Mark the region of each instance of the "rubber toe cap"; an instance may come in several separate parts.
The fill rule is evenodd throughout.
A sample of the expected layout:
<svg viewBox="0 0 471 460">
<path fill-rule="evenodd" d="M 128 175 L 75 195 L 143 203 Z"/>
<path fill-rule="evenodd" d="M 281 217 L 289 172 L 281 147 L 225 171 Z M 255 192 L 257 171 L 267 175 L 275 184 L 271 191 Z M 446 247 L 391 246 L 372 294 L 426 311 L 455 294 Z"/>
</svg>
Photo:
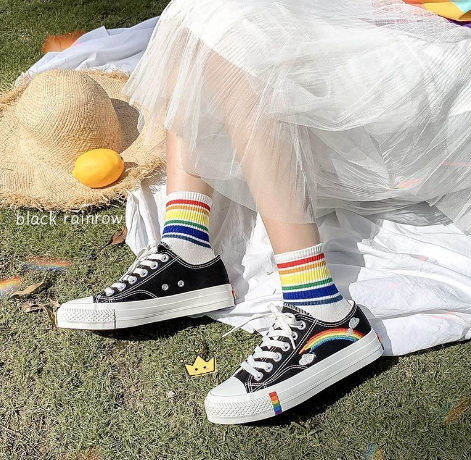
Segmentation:
<svg viewBox="0 0 471 460">
<path fill-rule="evenodd" d="M 246 389 L 244 385 L 240 380 L 233 376 L 228 379 L 222 383 L 211 390 L 208 395 L 208 398 L 215 397 L 220 397 L 239 396 L 247 394 Z"/>
</svg>

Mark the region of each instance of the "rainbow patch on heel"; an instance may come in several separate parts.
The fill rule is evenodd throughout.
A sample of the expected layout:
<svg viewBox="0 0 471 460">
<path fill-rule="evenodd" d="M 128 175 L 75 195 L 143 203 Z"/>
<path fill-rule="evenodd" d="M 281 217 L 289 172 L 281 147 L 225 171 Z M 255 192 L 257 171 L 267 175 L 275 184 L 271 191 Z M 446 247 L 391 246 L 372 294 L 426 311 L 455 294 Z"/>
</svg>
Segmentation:
<svg viewBox="0 0 471 460">
<path fill-rule="evenodd" d="M 275 415 L 278 415 L 282 413 L 282 410 L 280 402 L 276 392 L 271 392 L 269 395 L 272 403 Z"/>
</svg>

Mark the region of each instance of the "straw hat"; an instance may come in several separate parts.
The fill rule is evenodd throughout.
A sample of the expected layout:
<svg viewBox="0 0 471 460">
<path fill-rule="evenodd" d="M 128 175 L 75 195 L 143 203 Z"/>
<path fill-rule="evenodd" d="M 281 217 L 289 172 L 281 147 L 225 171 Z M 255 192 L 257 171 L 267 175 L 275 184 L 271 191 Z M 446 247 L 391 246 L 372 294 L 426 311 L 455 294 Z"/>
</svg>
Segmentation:
<svg viewBox="0 0 471 460">
<path fill-rule="evenodd" d="M 0 97 L 0 204 L 4 206 L 26 206 L 49 210 L 73 210 L 95 205 L 103 205 L 125 196 L 127 192 L 137 187 L 142 179 L 155 173 L 165 165 L 161 157 L 165 154 L 165 130 L 159 127 L 148 134 L 145 126 L 140 134 L 137 129 L 139 112 L 127 103 L 128 99 L 121 91 L 128 77 L 120 72 L 107 73 L 94 70 L 52 70 L 22 80 L 18 86 Z M 75 161 L 81 154 L 96 148 L 110 148 L 121 154 L 126 168 L 117 182 L 99 189 L 92 189 L 82 184 L 72 176 Z M 140 109 L 145 120 L 148 115 Z"/>
</svg>

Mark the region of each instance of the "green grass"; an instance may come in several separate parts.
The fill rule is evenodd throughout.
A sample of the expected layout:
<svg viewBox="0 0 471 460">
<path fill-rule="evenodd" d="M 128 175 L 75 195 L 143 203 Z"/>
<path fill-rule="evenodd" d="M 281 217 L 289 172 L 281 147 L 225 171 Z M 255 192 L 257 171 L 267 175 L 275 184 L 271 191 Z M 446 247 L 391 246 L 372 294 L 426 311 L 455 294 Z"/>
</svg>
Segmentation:
<svg viewBox="0 0 471 460">
<path fill-rule="evenodd" d="M 155 459 L 312 459 L 467 460 L 471 458 L 471 407 L 465 398 L 471 395 L 471 342 L 455 344 L 399 358 L 383 358 L 368 368 L 359 372 L 347 383 L 341 382 L 297 408 L 272 420 L 247 426 L 216 427 L 206 421 L 203 405 L 204 396 L 212 387 L 229 376 L 259 341 L 258 336 L 240 332 L 221 339 L 228 327 L 208 319 L 172 321 L 114 333 L 101 334 L 53 329 L 45 313 L 23 313 L 17 302 L 2 299 L 0 303 L 0 459 L 148 460 Z M 36 297 L 40 303 L 53 299 L 61 302 L 99 290 L 115 281 L 134 259 L 127 246 L 109 246 L 97 252 L 121 225 L 74 225 L 63 222 L 63 215 L 58 214 L 57 225 L 37 227 L 17 225 L 15 212 L 3 209 L 0 213 L 0 279 L 16 275 L 23 277 L 23 286 L 46 279 L 51 287 Z M 40 58 L 40 48 L 46 35 L 102 26 L 128 26 L 160 13 L 165 3 L 142 0 L 89 1 L 0 0 L 0 87 L 8 87 L 19 74 Z M 31 256 L 43 256 L 71 260 L 73 265 L 64 272 L 54 274 L 23 270 L 24 262 Z M 205 343 L 210 357 L 216 356 L 218 373 L 197 378 L 188 377 L 183 364 L 192 362 Z M 124 207 L 116 206 L 98 212 L 124 217 Z M 446 416 L 452 408 L 455 417 Z"/>
</svg>

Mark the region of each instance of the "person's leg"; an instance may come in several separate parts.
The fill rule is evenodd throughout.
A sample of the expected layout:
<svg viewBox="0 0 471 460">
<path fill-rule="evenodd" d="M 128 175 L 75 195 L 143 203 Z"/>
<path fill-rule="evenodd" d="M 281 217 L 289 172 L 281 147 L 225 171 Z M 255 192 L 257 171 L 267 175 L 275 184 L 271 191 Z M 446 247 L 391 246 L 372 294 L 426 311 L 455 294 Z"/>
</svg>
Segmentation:
<svg viewBox="0 0 471 460">
<path fill-rule="evenodd" d="M 162 232 L 162 241 L 168 244 L 173 251 L 186 261 L 193 264 L 199 264 L 204 263 L 214 258 L 215 254 L 210 245 L 209 232 L 209 223 L 213 189 L 199 177 L 184 170 L 181 166 L 181 158 L 182 140 L 171 132 L 167 131 L 166 167 L 167 171 L 167 198 L 164 228 Z"/>
<path fill-rule="evenodd" d="M 364 314 L 356 304 L 342 297 L 333 281 L 325 259 L 316 223 L 307 223 L 304 176 L 296 147 L 306 133 L 294 126 L 289 127 L 271 118 L 261 107 L 243 73 L 219 56 L 215 54 L 209 62 L 207 82 L 226 120 L 226 127 L 236 154 L 269 236 L 280 276 L 284 302 L 282 306 L 268 305 L 274 323 L 264 336 L 261 343 L 230 378 L 209 392 L 204 403 L 209 420 L 216 423 L 231 424 L 251 422 L 271 417 L 297 405 L 378 358 L 382 353 L 382 346 Z"/>
<path fill-rule="evenodd" d="M 283 222 L 271 219 L 262 214 L 261 216 L 268 234 L 272 248 L 275 254 L 302 249 L 309 246 L 313 246 L 320 243 L 320 236 L 318 230 L 317 224 L 313 223 L 301 224 Z"/>
<path fill-rule="evenodd" d="M 325 260 L 316 223 L 301 224 L 278 221 L 265 216 L 263 210 L 267 207 L 277 206 L 275 199 L 271 200 L 267 197 L 267 201 L 262 203 L 261 215 L 274 252 L 280 275 L 284 298 L 286 302 L 300 306 L 322 319 L 342 319 L 351 309 L 351 305 L 344 300 L 334 284 Z M 186 172 L 181 165 L 182 140 L 167 130 L 167 191 L 168 195 L 166 219 L 162 240 L 170 243 L 173 250 L 186 260 L 201 261 L 214 257 L 212 250 L 205 247 L 209 242 L 208 228 L 209 220 L 204 208 L 199 209 L 197 201 L 202 201 L 201 205 L 210 205 L 213 189 L 198 176 Z M 232 139 L 239 152 L 246 143 L 242 133 L 232 132 Z M 251 162 L 245 161 L 243 166 L 247 169 Z M 306 293 L 310 293 L 310 298 L 306 298 Z M 189 210 L 188 200 L 192 202 Z M 178 204 L 183 199 L 184 205 Z"/>
<path fill-rule="evenodd" d="M 179 191 L 190 191 L 206 195 L 212 198 L 213 192 L 213 188 L 196 175 L 188 173 L 181 167 L 180 154 L 182 147 L 182 140 L 170 131 L 166 131 L 166 163 L 167 181 L 166 185 L 168 194 Z"/>
<path fill-rule="evenodd" d="M 275 256 L 280 275 L 284 300 L 308 312 L 320 320 L 336 321 L 345 317 L 351 310 L 352 306 L 339 292 L 333 281 L 325 259 L 316 223 L 298 223 L 308 220 L 308 202 L 310 198 L 306 196 L 307 186 L 296 143 L 303 143 L 300 139 L 306 132 L 270 117 L 260 109 L 260 105 L 245 74 L 217 53 L 213 52 L 208 60 L 206 74 L 208 86 L 226 121 L 226 126 L 236 155 L 253 196 L 267 231 Z M 261 129 L 253 130 L 254 124 Z"/>
</svg>

